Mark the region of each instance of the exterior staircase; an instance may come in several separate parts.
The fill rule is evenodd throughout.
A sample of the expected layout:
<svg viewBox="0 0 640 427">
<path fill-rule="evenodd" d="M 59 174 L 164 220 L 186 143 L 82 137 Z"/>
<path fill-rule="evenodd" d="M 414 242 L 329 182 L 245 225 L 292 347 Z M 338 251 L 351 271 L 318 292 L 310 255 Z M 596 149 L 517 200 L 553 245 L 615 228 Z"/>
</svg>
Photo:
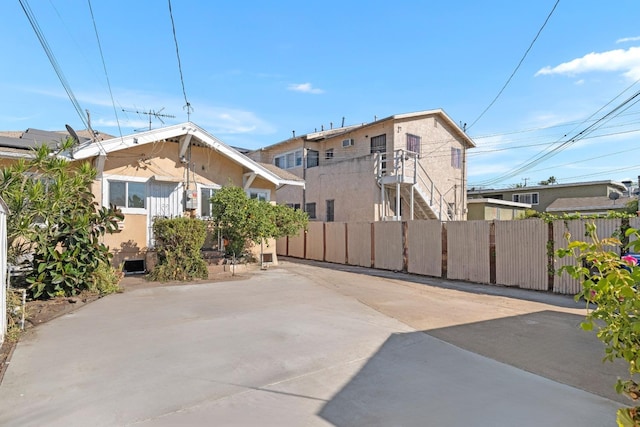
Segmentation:
<svg viewBox="0 0 640 427">
<path fill-rule="evenodd" d="M 443 221 L 448 221 L 452 219 L 449 214 L 447 204 L 443 196 L 418 160 L 418 154 L 403 149 L 394 151 L 392 159 L 387 158 L 387 154 L 379 153 L 375 162 L 377 181 L 381 189 L 381 197 L 384 209 L 386 204 L 390 203 L 386 196 L 388 190 L 393 189 L 396 193 L 396 198 L 410 207 L 410 215 L 405 214 L 405 218 L 414 219 L 431 219 Z M 400 220 L 400 217 L 383 217 L 383 219 Z"/>
</svg>

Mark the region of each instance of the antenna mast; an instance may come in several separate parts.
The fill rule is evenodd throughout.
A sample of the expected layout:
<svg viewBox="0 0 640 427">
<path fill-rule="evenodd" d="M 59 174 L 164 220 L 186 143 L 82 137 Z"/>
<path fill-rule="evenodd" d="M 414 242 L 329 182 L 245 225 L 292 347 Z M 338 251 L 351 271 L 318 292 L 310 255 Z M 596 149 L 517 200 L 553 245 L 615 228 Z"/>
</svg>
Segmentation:
<svg viewBox="0 0 640 427">
<path fill-rule="evenodd" d="M 157 111 L 153 110 L 146 111 L 132 110 L 127 110 L 123 108 L 122 111 L 125 112 L 148 115 L 149 129 L 150 131 L 152 127 L 152 117 L 154 117 L 160 121 L 164 126 L 163 118 L 175 118 L 175 115 L 164 114 L 160 114 L 164 109 L 164 107 Z"/>
</svg>

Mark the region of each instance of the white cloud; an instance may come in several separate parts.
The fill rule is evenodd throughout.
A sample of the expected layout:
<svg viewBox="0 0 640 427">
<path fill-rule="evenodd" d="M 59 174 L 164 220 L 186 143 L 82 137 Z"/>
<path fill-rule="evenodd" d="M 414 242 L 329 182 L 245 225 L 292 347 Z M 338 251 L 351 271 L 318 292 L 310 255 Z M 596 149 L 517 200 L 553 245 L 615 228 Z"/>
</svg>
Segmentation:
<svg viewBox="0 0 640 427">
<path fill-rule="evenodd" d="M 319 94 L 324 93 L 324 90 L 318 88 L 314 88 L 311 83 L 303 83 L 299 84 L 291 84 L 288 86 L 288 90 L 300 92 L 304 93 Z"/>
<path fill-rule="evenodd" d="M 628 50 L 620 49 L 597 53 L 593 52 L 586 55 L 558 65 L 554 67 L 547 66 L 539 70 L 535 75 L 549 75 L 556 74 L 572 76 L 583 73 L 598 71 L 618 71 L 623 73 L 626 77 L 634 80 L 640 78 L 640 47 L 630 47 Z"/>
<path fill-rule="evenodd" d="M 616 43 L 622 43 L 638 41 L 640 40 L 640 36 L 635 36 L 637 37 L 631 37 L 621 38 L 617 40 L 616 39 Z"/>
</svg>

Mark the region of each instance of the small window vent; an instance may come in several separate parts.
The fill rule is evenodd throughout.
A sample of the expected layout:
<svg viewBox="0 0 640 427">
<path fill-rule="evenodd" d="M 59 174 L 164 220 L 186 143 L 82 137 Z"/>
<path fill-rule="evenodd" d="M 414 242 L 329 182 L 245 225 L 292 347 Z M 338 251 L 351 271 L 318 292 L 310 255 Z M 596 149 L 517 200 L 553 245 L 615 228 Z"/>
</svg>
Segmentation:
<svg viewBox="0 0 640 427">
<path fill-rule="evenodd" d="M 354 139 L 350 139 L 352 138 L 348 139 L 344 139 L 342 142 L 343 149 L 344 148 L 349 147 L 354 145 Z"/>
</svg>

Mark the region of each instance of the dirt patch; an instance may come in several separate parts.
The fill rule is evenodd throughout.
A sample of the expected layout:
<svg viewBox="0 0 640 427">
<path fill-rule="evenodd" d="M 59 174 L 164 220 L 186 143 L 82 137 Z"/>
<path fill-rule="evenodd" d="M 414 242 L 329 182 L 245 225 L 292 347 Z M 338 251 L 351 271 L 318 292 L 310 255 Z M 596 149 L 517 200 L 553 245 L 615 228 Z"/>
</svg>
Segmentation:
<svg viewBox="0 0 640 427">
<path fill-rule="evenodd" d="M 98 294 L 86 292 L 74 297 L 66 297 L 54 298 L 43 301 L 27 301 L 26 305 L 25 328 L 25 334 L 31 329 L 63 315 L 78 309 L 102 297 Z M 251 265 L 238 265 L 233 270 L 228 266 L 209 266 L 209 278 L 205 280 L 196 280 L 188 282 L 160 282 L 148 281 L 144 275 L 125 276 L 120 283 L 121 293 L 137 289 L 210 283 L 222 281 L 241 280 L 248 278 L 258 267 Z M 17 343 L 6 340 L 0 347 L 0 385 L 11 359 L 12 353 Z"/>
</svg>

